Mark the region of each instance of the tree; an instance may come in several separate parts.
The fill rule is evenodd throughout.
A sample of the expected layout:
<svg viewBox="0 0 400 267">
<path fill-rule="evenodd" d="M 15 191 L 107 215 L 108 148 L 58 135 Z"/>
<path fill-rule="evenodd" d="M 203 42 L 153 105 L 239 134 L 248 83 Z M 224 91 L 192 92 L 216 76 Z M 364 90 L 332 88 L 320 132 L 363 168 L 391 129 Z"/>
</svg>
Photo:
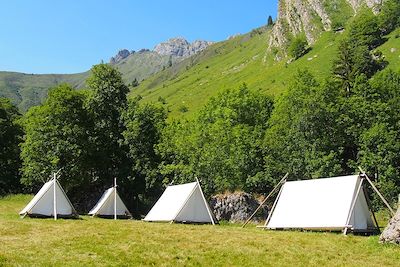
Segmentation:
<svg viewBox="0 0 400 267">
<path fill-rule="evenodd" d="M 397 27 L 400 26 L 400 1 L 398 0 L 388 0 L 383 3 L 382 9 L 378 17 L 378 21 L 380 30 L 381 30 L 383 35 L 389 34 L 391 32 Z"/>
<path fill-rule="evenodd" d="M 358 76 L 365 75 L 369 78 L 373 76 L 378 71 L 384 67 L 386 63 L 382 58 L 382 54 L 378 52 L 370 52 L 383 42 L 381 33 L 375 17 L 370 10 L 364 10 L 358 14 L 350 24 L 348 33 L 345 37 L 339 44 L 338 55 L 333 64 L 332 72 L 334 76 L 347 96 L 351 95 L 354 84 Z"/>
<path fill-rule="evenodd" d="M 133 88 L 139 86 L 139 83 L 136 77 L 132 82 L 131 84 L 131 88 L 132 86 Z"/>
<path fill-rule="evenodd" d="M 272 17 L 270 16 L 268 16 L 267 26 L 273 26 L 274 23 Z"/>
<path fill-rule="evenodd" d="M 22 171 L 23 173 L 22 182 L 32 189 L 36 189 L 51 177 L 52 172 L 62 169 L 62 181 L 71 198 L 78 201 L 86 195 L 81 192 L 87 192 L 91 182 L 91 172 L 94 170 L 90 168 L 89 143 L 90 133 L 93 128 L 85 108 L 86 94 L 84 91 L 77 91 L 68 85 L 64 84 L 51 89 L 47 98 L 43 105 L 31 108 L 25 115 L 22 121 L 26 134 L 22 147 L 21 157 L 23 161 Z M 80 188 L 78 193 L 75 188 Z"/>
<path fill-rule="evenodd" d="M 209 194 L 226 190 L 233 190 L 238 189 L 261 192 L 268 186 L 263 178 L 263 161 L 261 143 L 273 105 L 272 100 L 268 97 L 249 90 L 245 84 L 238 89 L 225 91 L 210 100 L 193 121 L 173 122 L 164 129 L 161 143 L 157 148 L 163 160 L 161 170 L 168 181 L 181 182 L 193 181 L 197 177 L 202 180 L 205 192 Z"/>
<path fill-rule="evenodd" d="M 126 128 L 123 133 L 124 139 L 124 143 L 128 148 L 128 155 L 130 162 L 130 174 L 126 180 L 124 187 L 127 195 L 134 195 L 137 202 L 145 202 L 148 198 L 152 199 L 155 195 L 159 195 L 162 188 L 162 177 L 158 169 L 161 159 L 159 155 L 156 151 L 156 147 L 160 141 L 162 129 L 166 126 L 166 111 L 161 107 L 148 104 L 139 105 L 138 100 L 134 99 L 129 101 L 128 108 L 123 114 L 124 122 Z"/>
<path fill-rule="evenodd" d="M 87 103 L 88 110 L 94 124 L 91 134 L 90 142 L 92 146 L 91 152 L 93 167 L 95 171 L 96 180 L 99 185 L 104 184 L 109 184 L 112 179 L 116 177 L 123 178 L 128 175 L 129 167 L 126 163 L 126 148 L 123 144 L 124 140 L 122 134 L 125 128 L 121 115 L 127 106 L 127 94 L 130 90 L 124 83 L 122 79 L 121 73 L 109 65 L 105 64 L 94 65 L 91 71 L 91 75 L 87 80 L 87 86 L 91 91 Z"/>
<path fill-rule="evenodd" d="M 6 194 L 19 192 L 21 189 L 20 178 L 20 174 L 19 170 L 21 166 L 21 161 L 19 156 L 20 152 L 19 143 L 21 142 L 23 133 L 21 126 L 17 122 L 20 116 L 20 115 L 17 109 L 8 99 L 0 98 L 0 196 Z"/>
</svg>

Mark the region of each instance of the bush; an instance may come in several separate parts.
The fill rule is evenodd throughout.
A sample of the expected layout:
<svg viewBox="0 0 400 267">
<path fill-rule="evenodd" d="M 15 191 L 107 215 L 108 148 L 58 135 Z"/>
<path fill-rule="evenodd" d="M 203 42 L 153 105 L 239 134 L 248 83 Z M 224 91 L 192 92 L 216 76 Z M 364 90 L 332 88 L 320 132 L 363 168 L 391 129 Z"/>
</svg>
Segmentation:
<svg viewBox="0 0 400 267">
<path fill-rule="evenodd" d="M 305 37 L 303 36 L 293 39 L 289 47 L 289 54 L 292 58 L 297 59 L 306 54 L 307 50 L 308 43 Z"/>
</svg>

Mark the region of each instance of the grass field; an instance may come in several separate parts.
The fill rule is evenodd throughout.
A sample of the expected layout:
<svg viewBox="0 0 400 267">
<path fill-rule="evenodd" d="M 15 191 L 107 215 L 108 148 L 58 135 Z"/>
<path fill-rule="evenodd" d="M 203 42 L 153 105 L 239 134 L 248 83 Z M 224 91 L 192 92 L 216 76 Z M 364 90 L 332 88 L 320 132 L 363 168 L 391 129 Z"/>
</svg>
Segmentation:
<svg viewBox="0 0 400 267">
<path fill-rule="evenodd" d="M 122 220 L 116 221 L 82 216 L 80 220 L 24 219 L 20 219 L 17 214 L 33 196 L 25 195 L 17 195 L 0 199 L 0 266 L 43 266 L 72 266 L 109 265 L 128 266 L 132 265 L 149 266 L 285 266 L 394 266 L 399 266 L 400 256 L 400 247 L 392 245 L 382 245 L 378 243 L 378 237 L 348 236 L 332 233 L 263 231 L 252 226 L 243 229 L 236 225 L 221 225 L 217 226 L 150 223 L 131 220 Z"/>
</svg>

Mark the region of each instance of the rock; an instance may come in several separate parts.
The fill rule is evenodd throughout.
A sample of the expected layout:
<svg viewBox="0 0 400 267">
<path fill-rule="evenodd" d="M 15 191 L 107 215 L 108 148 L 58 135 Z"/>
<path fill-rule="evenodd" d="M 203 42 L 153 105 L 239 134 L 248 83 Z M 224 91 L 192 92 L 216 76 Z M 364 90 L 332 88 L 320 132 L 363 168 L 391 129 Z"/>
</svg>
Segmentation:
<svg viewBox="0 0 400 267">
<path fill-rule="evenodd" d="M 130 55 L 135 53 L 135 51 L 130 51 L 126 49 L 123 49 L 119 51 L 116 56 L 112 57 L 111 56 L 110 62 L 111 64 L 115 64 L 121 61 L 129 56 L 130 56 Z"/>
<path fill-rule="evenodd" d="M 258 200 L 256 199 L 250 194 L 242 192 L 236 192 L 234 193 L 222 194 L 216 195 L 212 197 L 210 202 L 210 206 L 217 220 L 223 220 L 231 222 L 242 222 L 246 221 L 257 208 L 260 204 Z M 266 208 L 262 208 L 255 218 L 252 220 L 257 222 L 264 221 L 267 217 L 268 212 Z"/>
<path fill-rule="evenodd" d="M 391 48 L 390 51 L 392 53 L 396 52 L 396 48 Z"/>
<path fill-rule="evenodd" d="M 193 55 L 203 50 L 213 43 L 207 41 L 197 40 L 192 43 L 190 43 L 185 39 L 181 37 L 176 38 L 172 38 L 165 42 L 159 43 L 161 44 L 156 45 L 153 51 L 161 55 L 164 55 L 177 57 L 181 57 L 185 58 Z"/>
<path fill-rule="evenodd" d="M 391 243 L 400 244 L 400 208 L 399 208 L 396 213 L 394 217 L 390 220 L 388 225 L 382 233 L 380 237 L 380 242 L 387 243 Z"/>
<path fill-rule="evenodd" d="M 319 0 L 279 0 L 278 7 L 278 18 L 272 29 L 269 40 L 268 49 L 270 52 L 274 48 L 281 48 L 286 47 L 289 41 L 289 36 L 297 36 L 301 34 L 305 35 L 308 43 L 312 46 L 323 31 L 330 31 L 332 27 L 332 14 L 329 13 L 323 1 Z M 379 11 L 381 4 L 381 0 L 347 0 L 348 4 L 352 7 L 355 13 L 365 4 L 376 13 Z M 314 22 L 317 20 L 321 21 L 322 26 L 319 26 Z M 277 55 L 278 58 L 281 55 Z"/>
</svg>

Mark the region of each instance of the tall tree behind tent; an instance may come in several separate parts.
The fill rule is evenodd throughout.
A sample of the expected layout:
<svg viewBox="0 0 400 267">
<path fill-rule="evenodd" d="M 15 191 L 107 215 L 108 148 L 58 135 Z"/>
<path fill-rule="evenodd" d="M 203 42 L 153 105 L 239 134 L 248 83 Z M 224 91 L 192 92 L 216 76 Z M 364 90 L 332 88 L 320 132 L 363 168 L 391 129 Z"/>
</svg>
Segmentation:
<svg viewBox="0 0 400 267">
<path fill-rule="evenodd" d="M 21 166 L 19 143 L 22 141 L 23 132 L 21 126 L 17 122 L 20 116 L 16 108 L 8 99 L 0 98 L 0 196 L 5 194 L 16 193 L 21 189 L 20 178 L 20 174 L 19 170 Z"/>
</svg>

